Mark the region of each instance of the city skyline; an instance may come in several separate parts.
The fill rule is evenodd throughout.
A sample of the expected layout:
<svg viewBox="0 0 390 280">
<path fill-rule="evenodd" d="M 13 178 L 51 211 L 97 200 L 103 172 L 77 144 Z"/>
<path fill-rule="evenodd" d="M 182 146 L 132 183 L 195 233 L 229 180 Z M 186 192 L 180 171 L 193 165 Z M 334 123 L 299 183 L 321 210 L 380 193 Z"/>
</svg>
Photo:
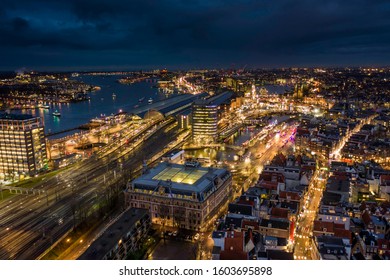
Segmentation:
<svg viewBox="0 0 390 280">
<path fill-rule="evenodd" d="M 41 73 L 27 72 L 0 79 L 0 109 L 0 159 L 0 259 L 150 259 L 255 260 L 278 259 L 292 260 L 319 259 L 389 259 L 390 168 L 389 143 L 390 135 L 389 68 L 318 69 L 282 69 L 251 71 L 169 71 Z"/>
<path fill-rule="evenodd" d="M 254 1 L 239 2 L 205 1 L 184 2 L 180 1 L 166 1 L 158 4 L 147 1 L 131 1 L 127 3 L 120 1 L 68 1 L 64 3 L 54 3 L 50 1 L 21 1 L 15 2 L 3 1 L 0 7 L 2 43 L 0 47 L 0 57 L 3 62 L 0 70 L 15 70 L 23 68 L 34 70 L 58 71 L 95 70 L 124 70 L 160 68 L 183 69 L 202 68 L 315 67 L 352 66 L 388 66 L 390 59 L 388 52 L 390 42 L 388 38 L 390 20 L 386 16 L 390 8 L 386 1 L 317 1 L 315 7 L 308 1 L 292 1 L 286 0 L 273 3 Z"/>
<path fill-rule="evenodd" d="M 158 260 L 221 260 L 222 266 L 185 269 L 176 275 L 209 275 L 218 276 L 273 275 L 274 266 L 257 262 L 248 266 L 240 260 L 390 260 L 390 16 L 390 2 L 383 0 L 275 0 L 209 0 L 130 0 L 4 1 L 0 3 L 0 202 L 0 260 Z M 133 271 L 125 266 L 119 270 L 119 275 L 144 275 L 143 269 Z M 167 275 L 170 270 L 160 267 L 159 273 Z M 237 260 L 232 267 L 223 260 Z M 305 274 L 316 275 L 305 268 Z"/>
</svg>

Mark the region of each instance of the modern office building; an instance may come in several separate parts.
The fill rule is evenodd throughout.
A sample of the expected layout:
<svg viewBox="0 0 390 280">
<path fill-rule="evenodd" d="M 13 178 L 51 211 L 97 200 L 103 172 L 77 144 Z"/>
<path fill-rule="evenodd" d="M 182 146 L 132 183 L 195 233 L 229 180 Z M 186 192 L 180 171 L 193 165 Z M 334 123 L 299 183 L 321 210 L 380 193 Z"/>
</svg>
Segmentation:
<svg viewBox="0 0 390 280">
<path fill-rule="evenodd" d="M 225 111 L 225 106 L 222 105 L 226 104 L 232 96 L 232 92 L 225 92 L 218 95 L 212 97 L 208 99 L 201 99 L 195 100 L 192 106 L 192 135 L 194 143 L 206 144 L 215 142 L 217 140 L 218 128 L 218 122 L 221 116 L 221 112 Z"/>
<path fill-rule="evenodd" d="M 34 117 L 30 115 L 20 115 L 4 113 L 0 115 L 0 179 L 14 179 L 21 175 L 34 175 L 47 167 L 47 155 L 44 131 L 44 127 L 39 117 Z"/>
<path fill-rule="evenodd" d="M 148 209 L 153 223 L 193 230 L 204 230 L 207 225 L 218 212 L 222 206 L 227 202 L 231 192 L 232 184 L 232 177 L 229 171 L 225 169 L 204 168 L 200 166 L 198 162 L 188 162 L 183 165 L 162 162 L 154 168 L 147 171 L 143 175 L 129 183 L 125 192 L 125 200 L 127 206 Z"/>
<path fill-rule="evenodd" d="M 194 143 L 210 143 L 215 141 L 217 137 L 218 125 L 218 106 L 211 101 L 207 100 L 196 100 L 192 106 L 192 135 Z"/>
</svg>

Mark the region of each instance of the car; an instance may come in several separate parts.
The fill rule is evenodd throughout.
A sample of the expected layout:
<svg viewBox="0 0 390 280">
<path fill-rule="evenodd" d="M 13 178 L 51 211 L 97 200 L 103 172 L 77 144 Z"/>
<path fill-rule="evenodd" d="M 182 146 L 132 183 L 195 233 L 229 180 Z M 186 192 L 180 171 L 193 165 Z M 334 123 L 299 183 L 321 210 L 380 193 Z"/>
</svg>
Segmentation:
<svg viewBox="0 0 390 280">
<path fill-rule="evenodd" d="M 194 240 L 198 240 L 199 238 L 199 233 L 196 233 L 194 237 Z"/>
<path fill-rule="evenodd" d="M 174 231 L 172 234 L 172 236 L 176 237 L 177 235 L 177 231 Z"/>
</svg>

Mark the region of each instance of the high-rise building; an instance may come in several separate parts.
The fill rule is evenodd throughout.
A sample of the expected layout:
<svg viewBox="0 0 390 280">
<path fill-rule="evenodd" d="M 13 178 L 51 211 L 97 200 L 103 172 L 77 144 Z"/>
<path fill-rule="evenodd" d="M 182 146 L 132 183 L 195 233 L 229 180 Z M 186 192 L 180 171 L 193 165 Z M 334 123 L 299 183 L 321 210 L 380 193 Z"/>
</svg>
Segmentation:
<svg viewBox="0 0 390 280">
<path fill-rule="evenodd" d="M 217 136 L 218 118 L 218 105 L 212 102 L 212 100 L 196 100 L 192 106 L 192 135 L 194 143 L 208 143 L 215 142 Z"/>
<path fill-rule="evenodd" d="M 19 115 L 6 113 L 4 114 L 0 114 L 0 179 L 14 178 L 20 175 L 33 175 L 46 168 L 47 166 L 47 156 L 44 132 L 44 127 L 39 117 L 34 117 L 30 115 Z"/>
<path fill-rule="evenodd" d="M 201 144 L 206 144 L 216 142 L 218 134 L 218 122 L 229 109 L 231 104 L 230 101 L 234 93 L 227 91 L 220 94 L 214 96 L 208 99 L 196 99 L 192 105 L 192 132 L 193 142 Z"/>
</svg>

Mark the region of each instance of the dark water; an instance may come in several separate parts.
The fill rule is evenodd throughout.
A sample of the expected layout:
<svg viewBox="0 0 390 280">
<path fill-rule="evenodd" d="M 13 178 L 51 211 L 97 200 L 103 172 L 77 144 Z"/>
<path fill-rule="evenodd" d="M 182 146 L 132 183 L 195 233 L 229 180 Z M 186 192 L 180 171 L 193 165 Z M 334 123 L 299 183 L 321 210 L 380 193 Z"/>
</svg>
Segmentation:
<svg viewBox="0 0 390 280">
<path fill-rule="evenodd" d="M 248 141 L 261 131 L 261 128 L 255 127 L 246 127 L 241 129 L 233 135 L 232 135 L 227 143 L 228 144 L 230 144 L 240 146 L 244 143 Z"/>
<path fill-rule="evenodd" d="M 233 161 L 236 154 L 237 156 L 237 151 L 229 148 L 224 149 L 206 148 L 201 149 L 191 150 L 186 151 L 186 154 L 190 157 L 198 158 L 203 159 L 209 158 L 213 161 Z M 244 128 L 239 131 L 230 137 L 230 141 L 226 144 L 237 145 L 241 145 L 245 142 L 254 137 L 257 133 L 261 131 L 261 128 Z"/>
<path fill-rule="evenodd" d="M 102 116 L 101 114 L 109 115 L 117 113 L 121 110 L 126 111 L 133 109 L 136 104 L 142 105 L 146 105 L 150 97 L 155 101 L 161 100 L 166 98 L 165 94 L 158 91 L 158 89 L 153 87 L 155 84 L 148 82 L 143 82 L 127 85 L 115 82 L 121 76 L 81 76 L 77 78 L 89 84 L 101 87 L 101 90 L 90 93 L 90 100 L 77 103 L 61 104 L 50 104 L 50 110 L 44 109 L 24 110 L 20 112 L 30 114 L 36 116 L 40 116 L 44 122 L 46 133 L 53 133 L 77 127 L 88 122 L 93 118 Z M 56 117 L 51 114 L 56 110 L 61 113 L 61 117 Z M 141 97 L 145 97 L 142 103 L 138 102 Z M 114 92 L 117 97 L 112 97 Z"/>
</svg>

